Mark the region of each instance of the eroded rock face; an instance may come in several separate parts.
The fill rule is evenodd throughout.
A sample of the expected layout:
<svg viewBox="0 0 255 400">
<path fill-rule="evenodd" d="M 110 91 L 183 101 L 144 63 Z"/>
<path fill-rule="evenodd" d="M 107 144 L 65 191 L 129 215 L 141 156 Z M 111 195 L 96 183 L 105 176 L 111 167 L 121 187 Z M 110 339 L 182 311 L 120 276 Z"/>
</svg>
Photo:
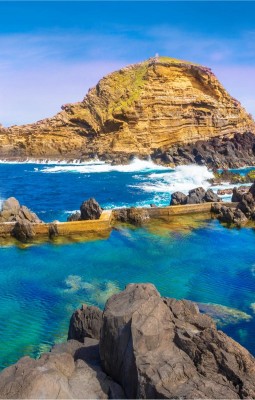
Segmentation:
<svg viewBox="0 0 255 400">
<path fill-rule="evenodd" d="M 100 365 L 98 346 L 98 341 L 87 338 L 86 344 L 82 344 L 76 341 L 72 340 L 64 344 L 57 345 L 53 348 L 51 353 L 45 353 L 37 361 L 28 357 L 23 357 L 19 362 L 3 371 L 0 375 L 0 398 L 5 399 L 84 399 L 116 399 L 124 397 L 122 388 L 104 373 Z"/>
<path fill-rule="evenodd" d="M 129 66 L 106 76 L 88 93 L 82 102 L 64 105 L 61 112 L 52 118 L 45 119 L 34 124 L 0 129 L 0 157 L 31 157 L 66 158 L 70 159 L 79 158 L 84 160 L 98 157 L 103 160 L 114 161 L 119 163 L 128 162 L 132 156 L 145 157 L 152 156 L 154 160 L 169 164 L 187 164 L 194 163 L 219 166 L 235 166 L 245 163 L 250 165 L 254 164 L 255 127 L 254 122 L 237 100 L 231 97 L 223 87 L 209 68 L 166 57 L 161 57 Z"/>
<path fill-rule="evenodd" d="M 99 219 L 102 212 L 102 210 L 100 206 L 97 201 L 93 198 L 90 198 L 90 199 L 82 203 L 82 204 L 80 207 L 81 216 L 80 217 L 81 220 L 90 220 Z"/>
<path fill-rule="evenodd" d="M 216 329 L 212 320 L 208 317 L 199 313 L 198 308 L 189 302 L 166 299 L 162 299 L 153 285 L 142 285 L 130 284 L 122 293 L 112 296 L 106 304 L 100 342 L 100 354 L 103 366 L 106 372 L 122 385 L 128 398 L 213 398 L 217 399 L 254 398 L 255 394 L 255 360 L 246 350 L 224 334 Z"/>
<path fill-rule="evenodd" d="M 25 222 L 34 223 L 38 223 L 42 222 L 35 213 L 31 212 L 26 206 L 21 206 L 17 199 L 13 197 L 9 198 L 3 202 L 1 211 L 0 212 L 0 222 L 17 222 L 21 223 Z"/>
<path fill-rule="evenodd" d="M 89 337 L 95 339 L 100 339 L 100 332 L 102 324 L 102 311 L 96 307 L 92 306 L 88 306 L 84 304 L 82 307 L 74 312 L 71 318 L 69 326 L 68 339 L 74 339 L 83 342 L 85 337 Z"/>
</svg>

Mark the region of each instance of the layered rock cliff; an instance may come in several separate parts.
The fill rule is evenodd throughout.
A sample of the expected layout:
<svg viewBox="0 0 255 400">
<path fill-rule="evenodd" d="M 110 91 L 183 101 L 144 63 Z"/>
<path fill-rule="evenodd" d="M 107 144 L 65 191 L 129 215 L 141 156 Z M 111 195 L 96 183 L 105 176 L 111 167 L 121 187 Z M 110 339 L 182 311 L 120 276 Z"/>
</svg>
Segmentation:
<svg viewBox="0 0 255 400">
<path fill-rule="evenodd" d="M 152 156 L 162 162 L 174 163 L 191 162 L 182 156 L 180 149 L 184 145 L 194 162 L 210 164 L 205 157 L 194 154 L 194 144 L 199 141 L 204 143 L 218 137 L 222 146 L 221 140 L 233 141 L 234 135 L 240 136 L 250 131 L 251 139 L 249 145 L 250 156 L 253 157 L 253 144 L 255 144 L 255 123 L 236 99 L 232 98 L 223 87 L 209 68 L 194 64 L 165 57 L 159 57 L 126 67 L 103 78 L 87 95 L 82 102 L 62 106 L 63 111 L 52 117 L 33 124 L 0 129 L 0 157 L 73 158 L 87 159 L 97 156 L 102 159 L 125 161 L 135 155 L 141 157 Z M 233 152 L 235 155 L 235 144 Z"/>
</svg>

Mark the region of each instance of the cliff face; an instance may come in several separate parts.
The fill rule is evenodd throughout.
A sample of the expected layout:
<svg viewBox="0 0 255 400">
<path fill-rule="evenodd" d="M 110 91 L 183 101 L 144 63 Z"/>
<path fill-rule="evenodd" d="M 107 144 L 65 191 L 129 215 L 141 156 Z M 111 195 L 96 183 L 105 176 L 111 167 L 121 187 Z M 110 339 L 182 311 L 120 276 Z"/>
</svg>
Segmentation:
<svg viewBox="0 0 255 400">
<path fill-rule="evenodd" d="M 111 74 L 100 80 L 96 87 L 90 90 L 82 102 L 63 106 L 63 111 L 52 118 L 46 119 L 30 125 L 18 126 L 0 130 L 0 157 L 48 157 L 89 158 L 96 155 L 100 158 L 115 160 L 120 158 L 125 159 L 132 155 L 143 156 L 153 155 L 166 152 L 175 146 L 210 140 L 215 137 L 232 139 L 234 134 L 242 134 L 246 132 L 255 133 L 255 123 L 242 107 L 239 102 L 229 95 L 209 68 L 164 57 L 160 57 L 127 67 Z"/>
</svg>

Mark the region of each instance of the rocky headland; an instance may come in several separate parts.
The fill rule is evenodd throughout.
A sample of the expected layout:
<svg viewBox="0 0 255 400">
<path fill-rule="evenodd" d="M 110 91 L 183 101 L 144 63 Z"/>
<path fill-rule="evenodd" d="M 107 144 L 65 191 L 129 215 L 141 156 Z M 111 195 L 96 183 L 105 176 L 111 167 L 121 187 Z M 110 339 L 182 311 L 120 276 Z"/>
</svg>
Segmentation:
<svg viewBox="0 0 255 400">
<path fill-rule="evenodd" d="M 87 160 L 96 158 L 116 163 L 127 163 L 135 156 L 141 158 L 151 157 L 155 162 L 174 165 L 195 163 L 224 168 L 255 165 L 255 124 L 252 118 L 244 109 L 238 101 L 229 95 L 210 69 L 199 65 L 167 57 L 157 57 L 138 64 L 132 65 L 108 75 L 99 81 L 96 87 L 92 88 L 80 103 L 62 105 L 62 111 L 53 117 L 42 120 L 32 124 L 7 128 L 0 127 L 0 158 L 5 159 L 65 159 L 70 160 L 74 159 Z"/>
<path fill-rule="evenodd" d="M 103 312 L 96 307 L 83 305 L 81 309 L 76 311 L 71 318 L 67 343 L 55 345 L 50 352 L 43 354 L 37 361 L 25 356 L 14 365 L 7 368 L 0 374 L 0 398 L 69 399 L 102 398 L 161 398 L 192 399 L 199 398 L 222 399 L 255 398 L 255 360 L 247 350 L 216 328 L 214 321 L 209 316 L 200 313 L 197 305 L 189 301 L 161 297 L 155 287 L 150 284 L 129 284 L 124 291 L 114 295 L 107 301 Z"/>
</svg>

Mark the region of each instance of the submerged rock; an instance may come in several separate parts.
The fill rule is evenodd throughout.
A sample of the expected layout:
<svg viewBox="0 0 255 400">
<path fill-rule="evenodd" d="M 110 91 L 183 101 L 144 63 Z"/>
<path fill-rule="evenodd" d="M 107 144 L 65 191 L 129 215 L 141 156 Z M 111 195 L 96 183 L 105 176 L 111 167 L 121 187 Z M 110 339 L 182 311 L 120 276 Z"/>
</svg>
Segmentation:
<svg viewBox="0 0 255 400">
<path fill-rule="evenodd" d="M 242 321 L 250 321 L 252 318 L 252 316 L 248 314 L 237 309 L 218 304 L 210 303 L 197 303 L 198 306 L 200 311 L 212 317 L 219 327 L 222 327 L 229 324 L 236 324 L 241 322 Z"/>
</svg>

